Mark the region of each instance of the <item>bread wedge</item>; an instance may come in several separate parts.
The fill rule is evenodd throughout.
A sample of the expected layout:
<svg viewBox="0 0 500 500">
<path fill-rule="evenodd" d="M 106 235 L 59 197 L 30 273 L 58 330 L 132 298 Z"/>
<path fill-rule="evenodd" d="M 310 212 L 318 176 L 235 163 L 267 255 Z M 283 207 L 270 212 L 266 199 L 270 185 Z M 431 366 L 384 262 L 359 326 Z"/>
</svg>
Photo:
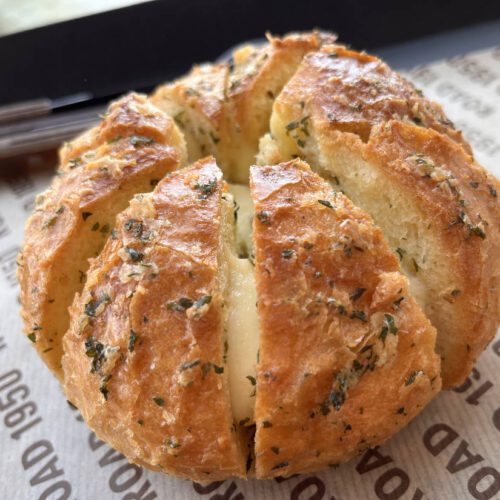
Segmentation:
<svg viewBox="0 0 500 500">
<path fill-rule="evenodd" d="M 185 143 L 173 120 L 140 95 L 131 94 L 110 105 L 108 112 L 99 125 L 63 147 L 60 154 L 61 166 L 50 187 L 37 198 L 35 210 L 26 225 L 24 247 L 20 256 L 18 273 L 21 289 L 22 314 L 25 332 L 51 370 L 61 379 L 62 338 L 69 325 L 68 309 L 76 292 L 80 291 L 85 283 L 88 259 L 98 254 L 112 231 L 116 214 L 125 208 L 134 193 L 151 190 L 164 174 L 180 167 L 186 160 Z"/>
<path fill-rule="evenodd" d="M 247 453 L 244 429 L 234 426 L 228 383 L 225 305 L 230 288 L 225 245 L 227 228 L 232 227 L 233 205 L 223 199 L 225 188 L 221 172 L 211 157 L 190 167 L 168 175 L 151 194 L 136 195 L 129 208 L 119 215 L 114 236 L 110 238 L 100 256 L 92 262 L 85 288 L 71 307 L 72 324 L 64 339 L 64 356 L 65 390 L 69 400 L 78 407 L 86 421 L 96 434 L 137 464 L 200 482 L 208 482 L 246 474 Z"/>
<path fill-rule="evenodd" d="M 439 357 L 434 352 L 436 332 L 408 291 L 408 281 L 400 271 L 398 262 L 370 217 L 313 172 L 300 159 L 278 165 L 251 168 L 250 182 L 255 208 L 253 231 L 260 331 L 255 417 L 256 425 L 255 452 L 257 477 L 262 479 L 313 471 L 345 461 L 368 448 L 379 445 L 416 416 L 441 388 Z"/>
</svg>

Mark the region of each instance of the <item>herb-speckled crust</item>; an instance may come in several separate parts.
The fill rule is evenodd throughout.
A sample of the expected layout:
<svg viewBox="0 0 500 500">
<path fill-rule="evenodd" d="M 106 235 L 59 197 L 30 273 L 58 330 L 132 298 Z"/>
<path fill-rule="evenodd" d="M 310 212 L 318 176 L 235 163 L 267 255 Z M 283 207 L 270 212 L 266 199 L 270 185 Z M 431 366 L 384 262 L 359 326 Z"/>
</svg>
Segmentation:
<svg viewBox="0 0 500 500">
<path fill-rule="evenodd" d="M 498 197 L 500 185 L 494 177 L 481 167 L 459 146 L 444 136 L 432 130 L 420 128 L 398 122 L 391 122 L 374 130 L 366 147 L 354 139 L 349 146 L 398 183 L 399 191 L 409 200 L 414 199 L 423 213 L 433 220 L 430 230 L 438 246 L 444 249 L 441 265 L 448 270 L 448 279 L 436 292 L 429 292 L 425 312 L 438 332 L 437 350 L 442 360 L 442 375 L 444 386 L 449 387 L 459 385 L 471 371 L 477 358 L 496 334 L 500 318 L 500 205 Z M 432 165 L 438 176 L 421 171 L 428 166 L 421 161 Z"/>
<path fill-rule="evenodd" d="M 305 54 L 335 41 L 335 35 L 318 32 L 290 34 L 282 38 L 268 36 L 268 43 L 261 47 L 249 45 L 236 49 L 230 62 L 195 66 L 189 74 L 171 83 L 159 87 L 152 96 L 153 102 L 176 118 L 177 123 L 186 134 L 191 162 L 207 153 L 215 155 L 224 172 L 235 182 L 248 182 L 248 166 L 254 162 L 260 137 L 269 129 L 269 119 L 274 99 L 295 71 Z"/>
<path fill-rule="evenodd" d="M 266 478 L 312 471 L 348 460 L 356 454 L 381 443 L 410 421 L 440 389 L 439 360 L 434 351 L 435 331 L 408 292 L 407 279 L 400 273 L 398 262 L 369 216 L 351 204 L 343 194 L 333 192 L 330 186 L 300 160 L 273 166 L 252 168 L 250 182 L 255 205 L 254 234 L 256 276 L 260 322 L 260 358 L 257 369 L 256 424 L 256 476 Z"/>
<path fill-rule="evenodd" d="M 150 195 L 137 195 L 129 208 L 118 217 L 115 237 L 110 238 L 100 256 L 92 262 L 86 286 L 71 308 L 72 324 L 64 340 L 65 354 L 63 360 L 67 396 L 78 408 L 96 434 L 133 461 L 153 469 L 202 482 L 224 479 L 229 476 L 244 476 L 246 457 L 241 450 L 233 423 L 224 360 L 223 299 L 220 280 L 221 236 L 221 198 L 224 188 L 221 173 L 213 159 L 209 158 L 185 169 L 168 175 Z"/>
<path fill-rule="evenodd" d="M 296 155 L 309 162 L 314 169 L 341 189 L 359 206 L 370 212 L 389 240 L 388 227 L 399 225 L 389 239 L 394 251 L 399 251 L 405 273 L 410 276 L 413 293 L 438 332 L 437 349 L 442 358 L 443 386 L 449 388 L 461 384 L 470 371 L 477 357 L 494 337 L 500 318 L 500 213 L 498 181 L 475 162 L 469 145 L 446 118 L 439 105 L 424 98 L 412 85 L 377 58 L 340 47 L 329 46 L 305 56 L 300 67 L 275 101 L 271 121 L 271 129 L 277 148 L 261 161 L 268 162 L 282 161 Z M 387 199 L 393 210 L 389 217 L 372 209 L 376 196 L 380 205 Z M 356 170 L 360 160 L 369 164 L 368 173 Z M 420 249 L 412 255 L 404 253 L 409 245 Z M 418 225 L 419 237 L 411 236 Z M 435 261 L 424 261 L 432 253 Z M 395 224 L 389 218 L 398 219 Z"/>
<path fill-rule="evenodd" d="M 140 95 L 130 94 L 111 105 L 100 124 L 62 148 L 60 155 L 60 168 L 50 187 L 37 198 L 35 211 L 26 224 L 25 243 L 19 260 L 20 266 L 18 273 L 21 288 L 21 301 L 25 332 L 33 342 L 42 358 L 56 375 L 61 378 L 62 338 L 69 324 L 68 309 L 76 292 L 82 289 L 88 264 L 87 259 L 99 253 L 113 227 L 116 214 L 125 208 L 134 193 L 151 190 L 156 182 L 167 172 L 177 169 L 183 164 L 186 155 L 184 141 L 173 120 Z"/>
<path fill-rule="evenodd" d="M 470 153 L 470 146 L 463 138 L 461 132 L 455 129 L 452 123 L 445 115 L 440 105 L 423 97 L 421 92 L 408 81 L 379 59 L 371 55 L 353 51 L 341 46 L 326 45 L 321 51 L 312 52 L 306 55 L 296 73 L 283 90 L 275 104 L 278 113 L 284 108 L 282 114 L 295 114 L 299 120 L 309 114 L 313 119 L 329 122 L 333 128 L 358 135 L 366 141 L 373 126 L 392 119 L 434 129 L 447 135 L 460 144 Z"/>
</svg>

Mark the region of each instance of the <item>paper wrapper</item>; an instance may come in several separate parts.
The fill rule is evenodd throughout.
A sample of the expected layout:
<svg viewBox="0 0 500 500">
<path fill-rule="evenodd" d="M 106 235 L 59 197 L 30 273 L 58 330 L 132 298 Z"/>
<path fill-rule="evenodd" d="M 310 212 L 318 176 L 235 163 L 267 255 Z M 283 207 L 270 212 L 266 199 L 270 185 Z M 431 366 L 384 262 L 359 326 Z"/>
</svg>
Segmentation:
<svg viewBox="0 0 500 500">
<path fill-rule="evenodd" d="M 476 367 L 463 385 L 453 391 L 442 392 L 411 424 L 381 447 L 368 451 L 347 464 L 315 474 L 270 481 L 230 480 L 202 486 L 140 469 L 94 436 L 67 402 L 59 386 L 21 333 L 16 273 L 16 256 L 22 241 L 24 223 L 32 208 L 35 195 L 49 184 L 50 173 L 36 173 L 36 168 L 22 171 L 0 183 L 0 499 L 40 499 L 183 499 L 202 498 L 215 500 L 270 499 L 414 499 L 500 499 L 500 381 L 500 335 L 495 339 L 481 356 Z M 500 171 L 500 47 L 415 69 L 407 75 L 430 97 L 442 103 L 448 115 L 464 133 L 472 144 L 478 161 L 499 177 Z"/>
</svg>

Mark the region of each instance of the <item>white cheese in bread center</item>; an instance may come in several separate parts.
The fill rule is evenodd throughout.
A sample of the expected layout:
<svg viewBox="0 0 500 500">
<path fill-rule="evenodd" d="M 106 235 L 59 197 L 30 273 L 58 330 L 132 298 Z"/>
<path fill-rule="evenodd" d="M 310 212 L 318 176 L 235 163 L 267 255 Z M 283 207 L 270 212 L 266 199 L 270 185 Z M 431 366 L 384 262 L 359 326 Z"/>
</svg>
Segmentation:
<svg viewBox="0 0 500 500">
<path fill-rule="evenodd" d="M 227 336 L 227 363 L 233 415 L 235 422 L 247 425 L 253 423 L 255 396 L 256 367 L 259 338 L 259 330 L 257 310 L 256 306 L 257 298 L 253 265 L 248 258 L 238 258 L 248 256 L 251 252 L 251 222 L 253 214 L 253 209 L 248 186 L 230 186 L 236 205 L 237 223 L 233 245 L 226 245 L 226 261 L 228 266 L 229 292 L 226 298 L 228 309 L 228 315 L 226 320 Z"/>
</svg>

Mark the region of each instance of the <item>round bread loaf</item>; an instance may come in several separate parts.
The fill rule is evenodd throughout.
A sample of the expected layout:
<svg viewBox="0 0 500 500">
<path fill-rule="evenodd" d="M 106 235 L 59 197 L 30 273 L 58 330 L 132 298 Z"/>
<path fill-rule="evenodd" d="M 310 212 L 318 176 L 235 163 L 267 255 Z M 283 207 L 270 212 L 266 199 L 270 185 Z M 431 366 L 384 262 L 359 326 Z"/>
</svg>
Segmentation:
<svg viewBox="0 0 500 500">
<path fill-rule="evenodd" d="M 470 147 L 438 106 L 376 58 L 335 44 L 335 35 L 314 32 L 273 38 L 264 46 L 239 48 L 228 63 L 197 65 L 187 76 L 159 88 L 148 98 L 132 94 L 112 104 L 101 124 L 60 150 L 60 171 L 28 222 L 19 273 L 24 330 L 95 433 L 137 464 L 200 482 L 222 480 L 230 476 L 265 478 L 308 472 L 337 464 L 385 441 L 417 415 L 441 388 L 461 384 L 497 329 L 500 314 L 498 182 L 474 161 Z"/>
</svg>

